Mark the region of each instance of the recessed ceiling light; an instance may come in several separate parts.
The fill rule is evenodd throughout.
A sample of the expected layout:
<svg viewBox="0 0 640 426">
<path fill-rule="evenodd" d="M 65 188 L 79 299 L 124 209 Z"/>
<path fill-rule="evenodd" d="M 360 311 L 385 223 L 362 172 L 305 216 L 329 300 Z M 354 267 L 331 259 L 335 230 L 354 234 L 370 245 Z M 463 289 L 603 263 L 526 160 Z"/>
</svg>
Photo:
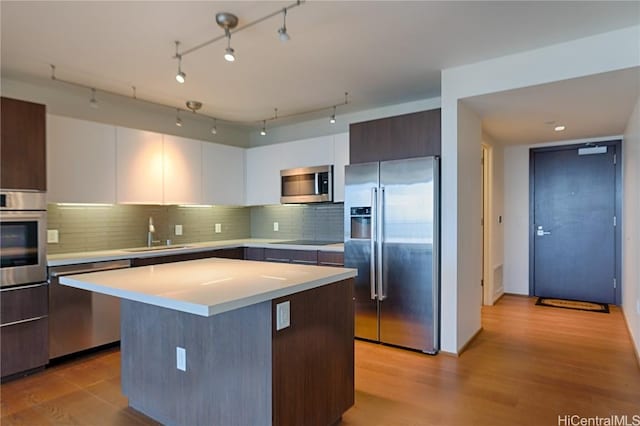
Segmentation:
<svg viewBox="0 0 640 426">
<path fill-rule="evenodd" d="M 564 125 L 560 125 L 555 127 L 554 126 L 554 130 L 557 132 L 564 131 L 566 127 Z"/>
</svg>

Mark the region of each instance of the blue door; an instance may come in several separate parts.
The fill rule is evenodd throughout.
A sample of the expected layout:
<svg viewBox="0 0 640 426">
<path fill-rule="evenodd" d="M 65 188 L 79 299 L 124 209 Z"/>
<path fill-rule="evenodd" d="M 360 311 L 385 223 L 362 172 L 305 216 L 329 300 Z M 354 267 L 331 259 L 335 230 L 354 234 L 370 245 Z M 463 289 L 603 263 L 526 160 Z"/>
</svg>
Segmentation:
<svg viewBox="0 0 640 426">
<path fill-rule="evenodd" d="M 616 303 L 616 215 L 617 177 L 616 144 L 595 147 L 583 145 L 532 150 L 532 224 L 531 234 L 533 253 L 532 266 L 533 292 L 536 296 L 606 303 Z"/>
</svg>

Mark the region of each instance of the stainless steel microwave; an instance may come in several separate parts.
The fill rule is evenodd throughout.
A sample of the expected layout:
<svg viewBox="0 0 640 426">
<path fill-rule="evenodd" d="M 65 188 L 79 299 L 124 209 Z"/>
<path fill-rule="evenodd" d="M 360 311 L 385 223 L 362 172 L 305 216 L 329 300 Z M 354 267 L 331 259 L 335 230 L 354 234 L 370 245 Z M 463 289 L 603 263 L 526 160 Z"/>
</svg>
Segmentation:
<svg viewBox="0 0 640 426">
<path fill-rule="evenodd" d="M 280 174 L 281 178 L 281 203 L 302 203 L 329 202 L 333 201 L 333 165 L 320 166 L 281 170 Z"/>
</svg>

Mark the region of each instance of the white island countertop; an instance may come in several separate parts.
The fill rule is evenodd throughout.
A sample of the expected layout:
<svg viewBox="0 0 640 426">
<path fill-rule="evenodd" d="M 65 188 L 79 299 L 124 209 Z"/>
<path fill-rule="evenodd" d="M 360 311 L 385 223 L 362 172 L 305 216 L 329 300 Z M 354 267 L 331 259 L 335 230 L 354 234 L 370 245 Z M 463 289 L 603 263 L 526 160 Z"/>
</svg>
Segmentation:
<svg viewBox="0 0 640 426">
<path fill-rule="evenodd" d="M 203 316 L 210 316 L 343 280 L 355 277 L 357 273 L 356 269 L 239 260 L 215 258 L 171 263 L 157 265 L 65 276 L 60 276 L 60 283 L 68 286 Z"/>
</svg>

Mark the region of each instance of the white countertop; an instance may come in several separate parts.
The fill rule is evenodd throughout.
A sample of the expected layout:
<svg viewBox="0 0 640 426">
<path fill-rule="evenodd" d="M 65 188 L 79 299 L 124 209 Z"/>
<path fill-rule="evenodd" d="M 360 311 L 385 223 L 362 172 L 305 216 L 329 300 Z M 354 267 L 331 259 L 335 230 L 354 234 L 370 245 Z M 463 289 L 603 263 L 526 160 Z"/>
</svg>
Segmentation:
<svg viewBox="0 0 640 426">
<path fill-rule="evenodd" d="M 209 316 L 277 298 L 342 280 L 355 277 L 357 273 L 355 269 L 214 258 L 142 267 L 64 276 L 60 276 L 60 283 L 64 285 L 203 316 Z"/>
<path fill-rule="evenodd" d="M 190 253 L 215 249 L 219 249 L 239 247 L 248 247 L 282 249 L 307 250 L 315 250 L 341 252 L 345 249 L 343 244 L 320 245 L 307 245 L 273 244 L 284 240 L 266 239 L 239 239 L 235 240 L 228 240 L 192 243 L 178 244 L 182 247 L 152 251 L 128 251 L 131 249 L 121 249 L 85 252 L 68 253 L 47 255 L 47 266 L 56 266 L 125 259 L 152 257 L 166 255 L 172 255 L 184 253 Z"/>
</svg>

